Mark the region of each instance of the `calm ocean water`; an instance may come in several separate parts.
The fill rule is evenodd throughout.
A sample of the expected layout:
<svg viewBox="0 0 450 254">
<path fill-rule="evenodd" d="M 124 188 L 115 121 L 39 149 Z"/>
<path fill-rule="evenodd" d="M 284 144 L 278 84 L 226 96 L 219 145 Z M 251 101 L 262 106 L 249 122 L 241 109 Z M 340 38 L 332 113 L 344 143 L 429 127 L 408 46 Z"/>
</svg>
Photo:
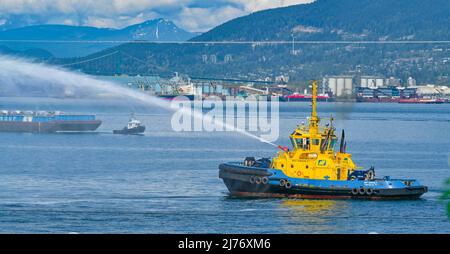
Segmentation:
<svg viewBox="0 0 450 254">
<path fill-rule="evenodd" d="M 269 199 L 236 199 L 228 197 L 227 189 L 218 177 L 218 164 L 228 161 L 239 160 L 246 156 L 269 157 L 276 153 L 276 148 L 236 133 L 208 132 L 177 133 L 172 131 L 170 124 L 171 115 L 168 111 L 123 100 L 119 102 L 113 101 L 0 98 L 0 109 L 53 110 L 95 114 L 105 122 L 96 134 L 44 134 L 0 133 L 0 232 L 67 233 L 283 233 L 450 233 L 450 219 L 446 212 L 446 204 L 439 200 L 445 179 L 450 177 L 449 161 L 450 147 L 450 105 L 347 104 L 331 103 L 319 103 L 319 114 L 324 117 L 334 113 L 337 129 L 345 128 L 349 150 L 358 164 L 367 167 L 375 165 L 378 176 L 390 175 L 394 177 L 417 178 L 430 189 L 419 201 L 380 201 Z M 280 145 L 288 145 L 288 135 L 309 113 L 309 103 L 281 103 Z M 145 136 L 127 136 L 111 135 L 112 130 L 124 127 L 131 112 L 135 112 L 137 116 L 147 127 Z"/>
</svg>

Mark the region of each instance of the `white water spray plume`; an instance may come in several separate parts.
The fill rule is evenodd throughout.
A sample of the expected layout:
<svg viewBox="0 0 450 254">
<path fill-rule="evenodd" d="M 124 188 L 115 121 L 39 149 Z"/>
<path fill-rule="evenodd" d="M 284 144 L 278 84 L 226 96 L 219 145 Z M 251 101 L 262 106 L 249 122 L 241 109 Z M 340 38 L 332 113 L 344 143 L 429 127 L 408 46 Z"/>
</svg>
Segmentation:
<svg viewBox="0 0 450 254">
<path fill-rule="evenodd" d="M 105 94 L 112 94 L 120 98 L 126 97 L 141 101 L 146 104 L 173 111 L 170 102 L 120 85 L 113 82 L 96 79 L 85 74 L 70 71 L 59 67 L 47 65 L 42 63 L 34 63 L 25 59 L 15 58 L 0 55 L 0 82 L 1 92 L 20 95 L 24 87 L 38 89 L 46 93 L 62 92 L 64 93 L 76 91 L 78 95 L 86 96 L 90 93 Z M 175 109 L 178 111 L 183 110 L 183 114 L 199 120 L 214 122 L 218 127 L 233 130 L 246 136 L 277 147 L 277 145 L 241 129 L 216 120 L 200 112 L 183 109 Z"/>
</svg>

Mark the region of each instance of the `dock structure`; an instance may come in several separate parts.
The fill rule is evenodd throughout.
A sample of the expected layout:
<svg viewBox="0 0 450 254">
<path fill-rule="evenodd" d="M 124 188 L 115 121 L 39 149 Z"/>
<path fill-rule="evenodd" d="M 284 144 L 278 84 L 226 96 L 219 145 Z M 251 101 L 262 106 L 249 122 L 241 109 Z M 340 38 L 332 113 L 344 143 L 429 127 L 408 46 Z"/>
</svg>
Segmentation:
<svg viewBox="0 0 450 254">
<path fill-rule="evenodd" d="M 156 95 L 182 95 L 187 93 L 202 97 L 214 96 L 223 97 L 229 96 L 236 97 L 246 97 L 251 95 L 260 96 L 281 96 L 290 94 L 293 92 L 287 88 L 287 85 L 279 82 L 255 80 L 217 78 L 197 77 L 189 77 L 176 74 L 175 77 L 170 78 L 166 77 L 152 76 L 101 76 L 99 78 L 120 83 L 124 86 L 139 90 Z"/>
</svg>

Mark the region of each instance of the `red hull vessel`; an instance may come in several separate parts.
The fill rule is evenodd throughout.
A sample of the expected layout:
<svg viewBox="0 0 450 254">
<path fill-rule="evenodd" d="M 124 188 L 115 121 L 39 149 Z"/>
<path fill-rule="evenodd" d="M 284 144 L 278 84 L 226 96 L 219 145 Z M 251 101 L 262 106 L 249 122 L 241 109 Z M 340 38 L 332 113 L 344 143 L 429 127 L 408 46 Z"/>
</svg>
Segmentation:
<svg viewBox="0 0 450 254">
<path fill-rule="evenodd" d="M 399 103 L 406 104 L 440 104 L 445 103 L 445 100 L 441 99 L 419 99 L 416 98 L 412 99 L 403 99 L 399 100 Z"/>
<path fill-rule="evenodd" d="M 290 95 L 284 96 L 284 100 L 287 101 L 304 101 L 311 102 L 312 100 L 312 95 L 298 94 L 294 94 Z M 332 97 L 331 99 L 328 95 L 318 95 L 317 97 L 317 101 L 332 101 Z"/>
</svg>

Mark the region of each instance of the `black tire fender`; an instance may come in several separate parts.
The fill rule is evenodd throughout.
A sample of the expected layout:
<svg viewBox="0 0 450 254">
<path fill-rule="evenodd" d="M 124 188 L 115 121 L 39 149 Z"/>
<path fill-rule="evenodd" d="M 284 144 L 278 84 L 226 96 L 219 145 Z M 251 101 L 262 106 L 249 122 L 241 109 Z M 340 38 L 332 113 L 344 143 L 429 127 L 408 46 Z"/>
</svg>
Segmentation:
<svg viewBox="0 0 450 254">
<path fill-rule="evenodd" d="M 370 170 L 366 173 L 367 175 L 367 180 L 373 180 L 374 178 L 374 174 L 372 170 Z"/>
<path fill-rule="evenodd" d="M 285 187 L 288 189 L 290 189 L 292 187 L 292 183 L 290 181 L 286 181 Z"/>
</svg>

